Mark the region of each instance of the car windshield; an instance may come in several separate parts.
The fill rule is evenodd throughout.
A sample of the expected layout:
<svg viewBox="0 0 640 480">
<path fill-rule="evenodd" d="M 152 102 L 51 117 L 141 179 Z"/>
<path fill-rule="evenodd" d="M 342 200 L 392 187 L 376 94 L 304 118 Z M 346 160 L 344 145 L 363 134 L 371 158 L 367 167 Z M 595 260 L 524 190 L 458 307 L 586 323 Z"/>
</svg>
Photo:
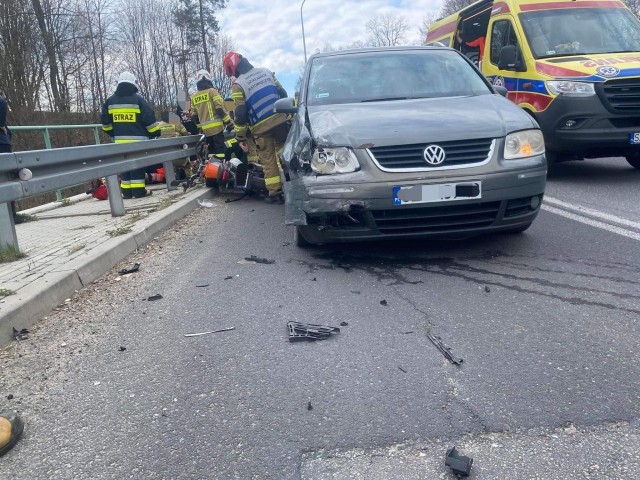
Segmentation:
<svg viewBox="0 0 640 480">
<path fill-rule="evenodd" d="M 519 14 L 533 54 L 537 58 L 544 58 L 571 55 L 583 55 L 603 53 L 634 52 L 640 51 L 640 22 L 630 11 L 620 8 L 571 8 L 567 9 L 553 9 Z"/>
<path fill-rule="evenodd" d="M 492 94 L 485 82 L 472 66 L 457 52 L 450 50 L 417 50 L 405 52 L 391 50 L 389 51 L 366 52 L 315 58 L 312 63 L 307 93 L 307 105 L 317 105 L 400 100 L 414 98 L 424 98 L 480 95 Z"/>
</svg>

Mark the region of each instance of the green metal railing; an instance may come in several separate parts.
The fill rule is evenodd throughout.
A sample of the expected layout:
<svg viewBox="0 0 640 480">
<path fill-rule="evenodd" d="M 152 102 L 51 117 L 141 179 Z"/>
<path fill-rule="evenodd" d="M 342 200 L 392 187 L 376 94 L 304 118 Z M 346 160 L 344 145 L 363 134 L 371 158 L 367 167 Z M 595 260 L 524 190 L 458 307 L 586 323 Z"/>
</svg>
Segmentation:
<svg viewBox="0 0 640 480">
<path fill-rule="evenodd" d="M 12 132 L 27 131 L 42 131 L 44 137 L 45 147 L 47 149 L 52 149 L 50 133 L 51 130 L 73 130 L 92 129 L 94 133 L 95 143 L 97 146 L 101 143 L 100 141 L 99 132 L 102 127 L 102 124 L 91 124 L 87 125 L 60 125 L 38 126 L 11 126 L 10 128 Z M 56 201 L 63 202 L 61 190 L 56 190 Z"/>
</svg>

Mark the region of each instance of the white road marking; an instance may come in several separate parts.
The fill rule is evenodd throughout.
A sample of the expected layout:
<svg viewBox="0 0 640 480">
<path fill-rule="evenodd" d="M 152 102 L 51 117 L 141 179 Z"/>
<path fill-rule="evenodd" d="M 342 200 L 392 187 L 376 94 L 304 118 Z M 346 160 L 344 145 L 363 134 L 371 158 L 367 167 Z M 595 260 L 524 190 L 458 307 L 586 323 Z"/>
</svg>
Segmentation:
<svg viewBox="0 0 640 480">
<path fill-rule="evenodd" d="M 548 203 L 554 206 L 574 212 L 580 215 L 585 215 L 597 218 L 608 222 L 613 223 L 634 229 L 640 230 L 640 222 L 636 222 L 610 214 L 579 205 L 568 203 L 552 197 L 544 196 L 544 203 Z"/>
<path fill-rule="evenodd" d="M 640 241 L 640 232 L 636 232 L 618 226 L 612 225 L 580 215 L 570 212 L 548 205 L 543 204 L 541 209 L 576 221 L 588 225 L 639 241 Z"/>
</svg>

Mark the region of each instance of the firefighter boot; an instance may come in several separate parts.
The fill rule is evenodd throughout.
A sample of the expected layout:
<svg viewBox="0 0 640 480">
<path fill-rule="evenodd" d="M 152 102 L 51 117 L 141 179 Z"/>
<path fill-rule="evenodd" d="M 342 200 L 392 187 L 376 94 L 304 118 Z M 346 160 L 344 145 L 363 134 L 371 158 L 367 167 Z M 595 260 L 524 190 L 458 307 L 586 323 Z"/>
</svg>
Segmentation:
<svg viewBox="0 0 640 480">
<path fill-rule="evenodd" d="M 24 429 L 24 423 L 15 411 L 5 411 L 0 414 L 0 457 L 10 450 L 18 441 Z"/>
</svg>

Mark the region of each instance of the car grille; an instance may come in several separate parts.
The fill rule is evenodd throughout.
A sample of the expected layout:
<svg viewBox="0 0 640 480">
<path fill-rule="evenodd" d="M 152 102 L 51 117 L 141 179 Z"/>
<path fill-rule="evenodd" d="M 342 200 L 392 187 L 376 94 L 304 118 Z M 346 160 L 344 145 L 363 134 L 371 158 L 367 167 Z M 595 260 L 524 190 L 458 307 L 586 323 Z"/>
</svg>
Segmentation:
<svg viewBox="0 0 640 480">
<path fill-rule="evenodd" d="M 640 111 L 640 78 L 629 78 L 623 79 L 609 80 L 604 83 L 603 88 L 604 95 L 612 110 L 622 113 L 629 112 Z"/>
<path fill-rule="evenodd" d="M 479 139 L 415 144 L 409 145 L 401 145 L 369 148 L 375 160 L 383 169 L 392 170 L 419 169 L 435 169 L 447 167 L 464 167 L 483 162 L 488 159 L 494 139 Z M 427 146 L 432 144 L 442 146 L 447 156 L 442 164 L 435 166 L 428 165 L 424 157 L 424 152 Z"/>
<path fill-rule="evenodd" d="M 400 208 L 387 210 L 375 210 L 371 212 L 378 230 L 383 234 L 439 233 L 443 233 L 461 230 L 473 229 L 490 226 L 495 220 L 500 208 L 500 202 L 486 202 L 472 204 L 429 207 Z"/>
</svg>

